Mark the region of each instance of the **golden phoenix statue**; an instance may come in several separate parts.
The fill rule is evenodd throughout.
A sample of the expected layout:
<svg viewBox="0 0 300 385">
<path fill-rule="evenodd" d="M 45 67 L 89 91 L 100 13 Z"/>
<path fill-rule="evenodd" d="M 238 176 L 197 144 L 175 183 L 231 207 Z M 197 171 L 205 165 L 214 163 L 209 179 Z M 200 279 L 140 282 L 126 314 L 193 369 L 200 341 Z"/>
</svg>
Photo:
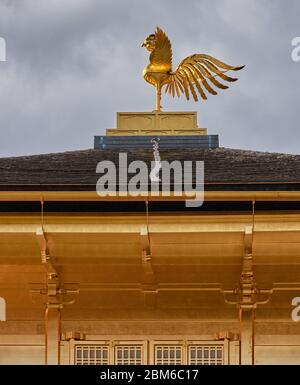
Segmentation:
<svg viewBox="0 0 300 385">
<path fill-rule="evenodd" d="M 202 87 L 215 96 L 217 93 L 208 82 L 208 80 L 216 87 L 222 89 L 227 89 L 228 87 L 217 80 L 218 77 L 228 82 L 233 82 L 238 79 L 230 77 L 224 74 L 229 71 L 236 71 L 241 70 L 245 66 L 231 66 L 211 56 L 204 54 L 194 54 L 184 59 L 177 67 L 175 71 L 172 70 L 172 51 L 171 44 L 169 39 L 163 30 L 157 27 L 155 33 L 148 36 L 141 45 L 147 49 L 150 53 L 150 64 L 145 67 L 143 72 L 144 78 L 147 82 L 156 87 L 156 111 L 161 111 L 161 91 L 163 86 L 166 86 L 165 91 L 174 97 L 176 93 L 178 97 L 183 93 L 189 101 L 191 93 L 195 101 L 199 101 L 196 88 L 203 100 L 208 99 Z"/>
</svg>

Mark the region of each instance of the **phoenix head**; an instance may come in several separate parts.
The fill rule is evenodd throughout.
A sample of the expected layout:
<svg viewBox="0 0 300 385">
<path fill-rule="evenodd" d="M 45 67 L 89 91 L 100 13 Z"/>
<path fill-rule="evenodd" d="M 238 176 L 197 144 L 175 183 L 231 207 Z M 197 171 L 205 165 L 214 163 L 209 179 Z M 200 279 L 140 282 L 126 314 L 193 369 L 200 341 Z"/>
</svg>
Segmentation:
<svg viewBox="0 0 300 385">
<path fill-rule="evenodd" d="M 155 34 L 151 34 L 146 38 L 145 39 L 141 45 L 141 47 L 145 47 L 149 52 L 155 51 L 154 50 L 156 46 L 156 38 Z"/>
</svg>

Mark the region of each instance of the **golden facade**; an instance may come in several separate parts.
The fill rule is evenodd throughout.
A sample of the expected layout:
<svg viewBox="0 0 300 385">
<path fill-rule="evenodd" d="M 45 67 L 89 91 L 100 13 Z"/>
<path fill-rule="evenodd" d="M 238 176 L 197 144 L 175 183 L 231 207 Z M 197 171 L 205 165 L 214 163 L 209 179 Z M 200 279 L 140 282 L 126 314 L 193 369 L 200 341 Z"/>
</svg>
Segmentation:
<svg viewBox="0 0 300 385">
<path fill-rule="evenodd" d="M 122 197 L 98 198 L 92 181 L 95 176 L 95 159 L 115 152 L 92 150 L 1 160 L 4 169 L 16 169 L 22 160 L 18 183 L 13 185 L 3 170 L 0 198 L 0 296 L 6 301 L 6 320 L 0 323 L 0 364 L 230 364 L 300 364 L 300 323 L 292 319 L 293 299 L 300 295 L 300 191 L 295 180 L 300 157 L 223 149 L 160 151 L 165 156 L 205 159 L 208 174 L 205 189 L 205 204 L 200 210 L 186 210 L 179 197 Z M 125 114 L 119 116 L 118 130 L 139 130 L 141 119 L 145 119 L 145 130 L 154 130 L 155 113 L 144 116 Z M 185 129 L 197 131 L 197 135 L 205 134 L 188 113 L 189 124 Z M 178 122 L 178 127 L 155 127 L 160 130 L 185 130 Z M 281 164 L 283 168 L 283 175 L 271 176 Z M 133 119 L 132 126 L 126 126 L 128 119 Z"/>
</svg>

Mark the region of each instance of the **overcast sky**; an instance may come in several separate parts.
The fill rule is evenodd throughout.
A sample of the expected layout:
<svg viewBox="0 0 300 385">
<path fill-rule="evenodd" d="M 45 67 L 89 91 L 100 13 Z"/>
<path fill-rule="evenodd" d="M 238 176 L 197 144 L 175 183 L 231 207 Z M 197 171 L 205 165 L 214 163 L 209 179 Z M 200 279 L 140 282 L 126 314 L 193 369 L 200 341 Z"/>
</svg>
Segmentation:
<svg viewBox="0 0 300 385">
<path fill-rule="evenodd" d="M 116 127 L 116 111 L 150 111 L 154 108 L 155 90 L 142 79 L 142 68 L 148 64 L 148 54 L 140 45 L 143 39 L 155 30 L 156 25 L 162 27 L 170 37 L 173 49 L 173 65 L 195 52 L 210 54 L 232 65 L 246 64 L 246 68 L 238 73 L 239 80 L 217 96 L 209 95 L 208 101 L 195 103 L 184 99 L 174 100 L 169 96 L 164 95 L 162 105 L 166 111 L 189 110 L 198 112 L 199 126 L 208 128 L 209 134 L 219 134 L 221 146 L 235 148 L 292 153 L 300 153 L 300 133 L 299 120 L 300 98 L 300 62 L 293 62 L 291 58 L 293 37 L 300 36 L 300 0 L 152 0 L 0 0 L 0 37 L 5 38 L 7 46 L 7 62 L 0 62 L 0 156 L 32 154 L 91 148 L 93 144 L 93 136 L 103 134 L 106 128 Z"/>
</svg>

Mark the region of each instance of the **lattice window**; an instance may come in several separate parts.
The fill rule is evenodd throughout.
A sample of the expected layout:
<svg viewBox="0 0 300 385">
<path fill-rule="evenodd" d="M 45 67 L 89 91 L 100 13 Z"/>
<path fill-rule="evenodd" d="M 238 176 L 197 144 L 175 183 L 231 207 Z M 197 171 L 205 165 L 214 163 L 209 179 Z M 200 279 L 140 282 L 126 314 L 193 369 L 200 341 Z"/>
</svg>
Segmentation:
<svg viewBox="0 0 300 385">
<path fill-rule="evenodd" d="M 145 364 L 164 365 L 179 365 L 183 364 L 198 365 L 224 365 L 228 364 L 228 346 L 221 341 L 202 341 L 194 339 L 178 340 L 131 340 L 115 340 L 110 338 L 106 340 L 80 341 L 70 341 L 70 363 L 77 365 L 141 365 Z"/>
<path fill-rule="evenodd" d="M 142 346 L 140 345 L 118 345 L 116 346 L 115 347 L 115 364 L 122 365 L 127 365 L 131 364 L 134 365 L 138 365 L 142 364 Z"/>
<path fill-rule="evenodd" d="M 195 365 L 223 365 L 223 346 L 219 345 L 190 345 L 188 348 L 188 364 Z"/>
<path fill-rule="evenodd" d="M 94 345 L 76 345 L 75 348 L 75 365 L 108 365 L 109 363 L 109 348 L 108 346 Z"/>
<path fill-rule="evenodd" d="M 155 359 L 154 361 L 156 365 L 178 365 L 182 364 L 182 346 L 178 345 L 156 345 L 154 351 Z"/>
</svg>

